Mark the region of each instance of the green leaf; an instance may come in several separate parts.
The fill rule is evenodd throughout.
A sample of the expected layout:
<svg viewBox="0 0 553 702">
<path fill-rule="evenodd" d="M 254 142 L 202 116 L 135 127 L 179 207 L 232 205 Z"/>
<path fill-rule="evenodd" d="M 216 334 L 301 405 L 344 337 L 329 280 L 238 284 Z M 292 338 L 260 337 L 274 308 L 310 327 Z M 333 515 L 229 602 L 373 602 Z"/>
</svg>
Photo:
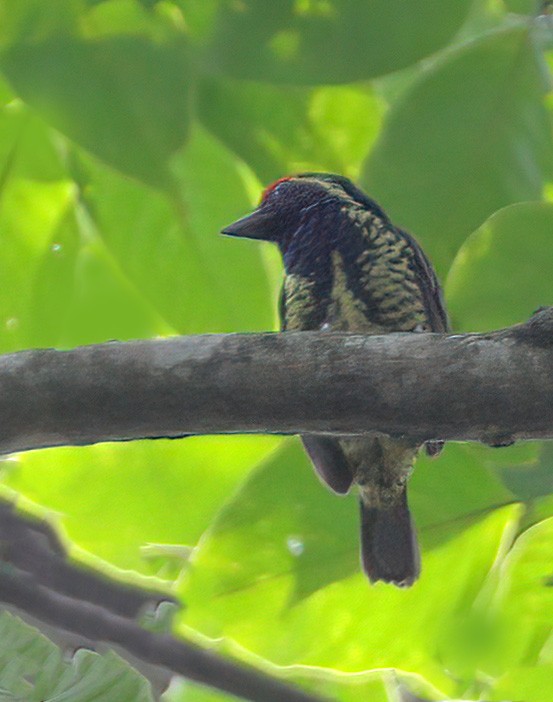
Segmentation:
<svg viewBox="0 0 553 702">
<path fill-rule="evenodd" d="M 23 103 L 17 98 L 9 97 L 0 112 L 0 160 L 4 185 L 6 185 L 9 178 L 17 177 L 33 181 L 60 181 L 67 180 L 67 173 L 59 142 L 59 136 Z"/>
<path fill-rule="evenodd" d="M 511 670 L 498 680 L 486 697 L 491 701 L 503 702 L 505 700 L 524 700 L 524 702 L 547 702 L 553 697 L 553 665 L 539 665 L 534 667 L 522 667 Z"/>
<path fill-rule="evenodd" d="M 63 652 L 47 639 L 36 629 L 27 625 L 19 619 L 4 611 L 0 615 L 0 695 L 2 699 L 24 700 L 28 702 L 40 702 L 50 700 L 58 702 L 112 702 L 116 699 L 120 702 L 151 702 L 153 698 L 149 683 L 127 664 L 111 651 L 101 656 L 94 652 L 83 649 L 77 651 L 71 659 L 67 660 Z"/>
<path fill-rule="evenodd" d="M 255 473 L 220 516 L 212 537 L 219 556 L 210 566 L 219 570 L 222 566 L 221 556 L 241 563 L 240 568 L 229 566 L 229 582 L 224 571 L 218 571 L 217 594 L 251 587 L 267 578 L 293 574 L 296 583 L 291 598 L 301 598 L 330 583 L 358 572 L 358 511 L 355 497 L 338 498 L 320 486 L 305 456 L 296 444 L 291 444 Z M 410 500 L 424 547 L 433 548 L 464 527 L 469 520 L 479 518 L 488 511 L 513 502 L 513 497 L 492 470 L 483 466 L 482 459 L 465 446 L 448 445 L 440 461 L 432 461 L 421 455 L 417 461 L 417 469 L 410 485 Z M 294 480 L 294 496 L 289 496 L 282 487 Z M 227 537 L 219 544 L 219 531 Z M 444 481 L 444 471 L 449 479 Z"/>
<path fill-rule="evenodd" d="M 59 264 L 63 265 L 64 259 L 58 256 L 58 250 L 52 248 L 56 242 L 72 241 L 75 233 L 71 219 L 72 207 L 72 187 L 69 181 L 33 182 L 23 179 L 13 179 L 5 186 L 3 192 L 3 205 L 0 214 L 0 224 L 3 234 L 0 240 L 0 274 L 2 281 L 0 292 L 0 344 L 3 352 L 32 346 L 35 341 L 40 342 L 57 337 L 56 331 L 63 316 L 62 309 L 55 307 L 55 302 L 59 299 L 60 287 L 53 287 L 49 297 L 53 305 L 51 309 L 52 314 L 42 318 L 34 313 L 33 288 L 36 277 L 44 261 L 48 260 L 63 280 L 64 276 Z"/>
<path fill-rule="evenodd" d="M 211 545 L 202 551 L 202 571 L 209 580 L 215 596 L 244 589 L 248 590 L 269 579 L 296 581 L 291 590 L 283 585 L 280 596 L 294 599 L 358 570 L 357 543 L 357 506 L 353 498 L 337 498 L 321 487 L 297 442 L 288 442 L 285 450 L 279 453 L 253 475 L 223 512 L 215 526 L 210 538 Z M 290 483 L 295 487 L 291 493 L 287 490 Z M 216 577 L 212 581 L 209 574 L 211 570 Z"/>
<path fill-rule="evenodd" d="M 517 507 L 502 507 L 513 500 L 499 480 L 470 457 L 461 446 L 448 446 L 444 457 L 437 461 L 419 460 L 409 494 L 423 545 L 423 579 L 407 592 L 381 584 L 371 587 L 360 572 L 358 561 L 358 511 L 355 497 L 339 498 L 322 488 L 296 445 L 290 445 L 256 472 L 221 514 L 201 544 L 182 592 L 188 606 L 184 621 L 211 637 L 228 636 L 252 651 L 280 664 L 304 663 L 355 671 L 386 667 L 416 670 L 437 686 L 448 686 L 434 652 L 450 629 L 451 616 L 469 609 L 493 562 L 505 528 L 517 517 Z M 401 637 L 395 634 L 401 621 Z"/>
<path fill-rule="evenodd" d="M 387 692 L 389 679 L 391 675 L 387 672 L 378 671 L 360 675 L 347 675 L 329 670 L 319 670 L 312 668 L 297 667 L 284 669 L 275 667 L 255 659 L 253 663 L 259 667 L 261 663 L 267 674 L 281 677 L 291 684 L 300 685 L 314 694 L 319 694 L 321 698 L 334 700 L 341 702 L 390 702 L 390 698 Z M 236 702 L 236 698 L 214 690 L 185 681 L 182 685 L 164 694 L 162 698 L 163 702 Z"/>
<path fill-rule="evenodd" d="M 233 332 L 238 331 L 267 331 L 276 327 L 278 293 L 282 278 L 282 266 L 272 245 L 220 236 L 222 228 L 252 209 L 252 201 L 248 197 L 248 191 L 260 188 L 252 174 L 210 135 L 202 129 L 195 129 L 186 149 L 173 159 L 172 168 L 181 190 L 181 206 L 179 210 L 188 238 L 186 255 L 179 262 L 184 274 L 191 269 L 201 282 L 201 287 L 189 285 L 186 294 L 182 295 L 188 315 L 197 315 L 198 321 L 193 328 L 187 327 L 187 331 Z M 209 301 L 208 309 L 205 300 Z"/>
<path fill-rule="evenodd" d="M 503 209 L 493 215 L 475 232 L 464 243 L 453 263 L 446 284 L 448 304 L 454 328 L 460 331 L 486 331 L 525 321 L 538 307 L 553 304 L 553 289 L 550 283 L 550 272 L 553 266 L 553 249 L 550 242 L 553 232 L 553 203 L 521 203 Z"/>
<path fill-rule="evenodd" d="M 288 0 L 275 3 L 268 0 L 245 0 L 239 3 L 221 3 L 213 37 L 206 51 L 206 65 L 234 77 L 293 84 L 315 84 L 350 82 L 392 72 L 415 62 L 443 47 L 460 27 L 471 5 L 470 0 L 451 0 L 446 4 L 430 0 L 406 3 L 399 0 L 372 0 L 362 3 L 350 0 Z"/>
<path fill-rule="evenodd" d="M 539 0 L 503 0 L 504 3 L 507 9 L 511 12 L 517 13 L 525 15 L 536 15 L 540 4 Z"/>
<path fill-rule="evenodd" d="M 189 117 L 189 100 L 192 77 L 187 49 L 182 41 L 158 44 L 141 37 L 121 37 L 90 41 L 58 37 L 31 45 L 19 44 L 0 55 L 0 66 L 18 94 L 41 113 L 51 124 L 112 166 L 149 184 L 171 187 L 166 161 L 182 146 L 188 133 Z"/>
<path fill-rule="evenodd" d="M 140 553 L 141 546 L 148 543 L 195 545 L 229 495 L 239 484 L 251 466 L 255 464 L 278 444 L 278 439 L 267 437 L 199 437 L 180 440 L 134 442 L 130 444 L 106 444 L 89 447 L 53 449 L 26 453 L 3 465 L 3 484 L 18 491 L 61 516 L 61 524 L 72 541 L 90 552 L 120 567 L 152 573 L 152 565 L 164 569 L 172 560 L 161 558 L 151 565 Z"/>
<path fill-rule="evenodd" d="M 73 32 L 77 30 L 79 18 L 86 6 L 86 0 L 66 0 L 62 3 L 45 3 L 40 0 L 0 0 L 0 47 L 5 48 L 21 42 L 33 42 L 42 40 L 45 36 L 60 35 Z"/>
<path fill-rule="evenodd" d="M 495 473 L 493 464 L 488 466 L 486 460 L 493 456 L 495 449 L 486 448 L 476 452 L 471 444 L 456 443 L 447 444 L 439 458 L 432 460 L 421 453 L 417 459 L 415 472 L 409 486 L 410 504 L 421 533 L 422 547 L 431 548 L 449 539 L 451 535 L 462 530 L 473 521 L 482 518 L 486 513 L 517 501 L 513 495 L 504 485 Z"/>
<path fill-rule="evenodd" d="M 0 153 L 6 160 L 17 143 L 2 191 L 0 255 L 0 343 L 4 351 L 37 346 L 74 346 L 82 343 L 180 332 L 263 330 L 273 327 L 276 303 L 272 301 L 266 266 L 258 246 L 220 237 L 219 230 L 250 207 L 239 164 L 225 149 L 203 132 L 196 132 L 186 153 L 178 154 L 173 164 L 179 178 L 190 180 L 190 187 L 183 187 L 186 212 L 178 211 L 164 196 L 103 166 L 92 158 L 79 154 L 68 159 L 69 169 L 60 164 L 63 181 L 44 171 L 42 154 L 50 144 L 51 132 L 23 111 L 11 132 L 0 133 Z M 19 462 L 6 462 L 5 484 L 61 514 L 68 533 L 77 544 L 118 565 L 152 572 L 152 568 L 175 571 L 168 557 L 146 562 L 139 553 L 144 543 L 194 544 L 247 471 L 278 443 L 276 438 L 231 437 L 48 450 L 22 455 Z M 33 169 L 48 180 L 30 180 Z M 31 144 L 39 145 L 35 163 Z"/>
<path fill-rule="evenodd" d="M 268 266 L 258 245 L 221 236 L 221 229 L 251 208 L 243 175 L 243 166 L 223 147 L 203 130 L 195 128 L 186 149 L 172 158 L 171 167 L 179 191 L 171 202 L 162 195 L 108 170 L 91 160 L 82 159 L 72 174 L 81 187 L 86 216 L 82 224 L 98 255 L 102 255 L 112 273 L 136 300 L 126 308 L 138 307 L 158 322 L 151 323 L 149 334 L 136 325 L 135 337 L 169 332 L 192 333 L 271 330 L 275 325 L 277 287 L 268 280 Z M 90 280 L 89 307 L 99 306 L 98 296 L 105 290 L 105 284 Z M 122 331 L 129 326 L 130 320 L 118 319 L 120 330 L 102 338 L 121 338 Z M 78 274 L 81 285 L 89 278 L 81 267 Z M 109 318 L 114 312 L 103 305 L 101 315 Z M 117 296 L 111 295 L 111 308 L 116 306 Z M 82 304 L 77 304 L 76 313 L 82 317 Z"/>
<path fill-rule="evenodd" d="M 553 622 L 553 562 L 551 558 L 550 548 L 553 535 L 553 517 L 535 525 L 519 536 L 502 567 L 503 572 L 502 585 L 500 590 L 503 607 L 508 611 L 516 612 L 518 617 L 527 618 L 537 622 L 547 622 L 550 626 Z"/>
<path fill-rule="evenodd" d="M 505 208 L 494 214 L 475 232 L 464 243 L 453 263 L 446 284 L 448 305 L 454 328 L 463 331 L 488 331 L 524 321 L 541 305 L 553 304 L 553 295 L 549 281 L 549 271 L 553 263 L 551 236 L 553 232 L 553 205 L 549 203 L 519 203 Z M 551 478 L 551 443 L 536 443 L 513 447 L 516 452 L 527 451 L 528 457 L 513 455 L 513 449 L 493 451 L 490 455 L 495 463 L 497 474 L 508 488 L 521 500 L 530 501 L 553 493 L 553 482 Z M 552 515 L 553 506 L 542 500 L 526 518 L 529 523 Z M 513 456 L 512 462 L 500 466 L 501 456 Z"/>
<path fill-rule="evenodd" d="M 5 350 L 42 346 L 65 346 L 178 332 L 200 333 L 205 332 L 263 330 L 274 328 L 281 263 L 268 264 L 260 246 L 219 236 L 221 228 L 247 211 L 250 206 L 240 164 L 220 145 L 203 132 L 196 131 L 188 150 L 174 159 L 174 168 L 183 184 L 179 202 L 174 206 L 162 195 L 123 177 L 84 155 L 70 159 L 70 169 L 47 158 L 54 153 L 51 132 L 24 111 L 16 117 L 6 107 L 5 129 L 0 140 L 0 160 L 3 154 L 5 178 L 0 221 L 0 272 L 4 284 L 0 289 L 0 346 Z M 31 181 L 30 175 L 48 180 Z"/>
<path fill-rule="evenodd" d="M 364 184 L 397 224 L 407 227 L 420 239 L 441 272 L 446 270 L 462 241 L 487 217 L 501 207 L 522 200 L 540 199 L 544 182 L 550 175 L 553 156 L 550 119 L 543 105 L 544 85 L 542 64 L 533 44 L 532 36 L 526 25 L 497 32 L 450 52 L 426 71 L 391 109 L 374 150 L 365 165 Z"/>
<path fill-rule="evenodd" d="M 184 682 L 177 690 L 171 690 L 164 694 L 162 698 L 163 702 L 235 702 L 236 698 L 232 696 L 205 687 Z"/>
<path fill-rule="evenodd" d="M 505 485 L 519 498 L 529 502 L 543 496 L 553 495 L 553 442 L 532 442 L 531 446 L 541 449 L 535 460 L 523 465 L 517 464 L 502 467 L 499 473 Z"/>
<path fill-rule="evenodd" d="M 110 254 L 97 232 L 84 225 L 80 207 L 76 201 L 74 185 L 69 180 L 37 182 L 15 177 L 8 180 L 4 190 L 4 202 L 0 216 L 3 233 L 0 269 L 5 284 L 0 292 L 0 316 L 4 321 L 0 333 L 0 342 L 6 350 L 39 346 L 70 346 L 116 338 L 123 339 L 151 335 L 168 331 L 168 327 L 148 302 L 132 284 Z"/>
<path fill-rule="evenodd" d="M 522 23 L 460 46 L 469 38 L 497 26 L 504 9 L 498 2 L 479 3 L 458 34 L 470 0 L 407 2 L 396 0 L 287 0 L 281 3 L 203 0 L 69 0 L 64 3 L 0 0 L 0 58 L 11 86 L 0 83 L 0 349 L 7 350 L 169 334 L 273 329 L 282 265 L 271 246 L 219 237 L 218 230 L 255 206 L 261 183 L 289 172 L 318 169 L 342 172 L 355 179 L 378 133 L 385 102 L 392 105 L 365 171 L 365 182 L 397 223 L 412 227 L 444 271 L 462 241 L 498 207 L 527 198 L 537 199 L 551 175 L 550 119 L 542 104 L 544 87 L 538 39 Z M 260 437 L 197 438 L 36 451 L 0 461 L 4 491 L 15 490 L 51 510 L 74 545 L 74 554 L 109 572 L 107 563 L 178 581 L 186 606 L 177 625 L 227 640 L 225 651 L 342 702 L 385 702 L 397 683 L 390 667 L 423 699 L 538 699 L 553 661 L 550 612 L 552 486 L 550 445 L 526 444 L 499 451 L 480 446 L 448 445 L 437 461 L 419 457 L 409 494 L 423 549 L 423 577 L 409 592 L 365 582 L 358 565 L 358 511 L 355 495 L 341 500 L 321 487 L 296 441 L 272 455 L 280 440 Z M 484 329 L 520 320 L 549 299 L 551 206 L 530 203 L 498 213 L 464 244 L 447 284 L 455 327 Z M 59 700 L 141 699 L 141 686 L 127 688 L 122 667 L 91 673 L 94 654 L 67 663 L 55 652 L 33 660 L 30 682 L 26 658 L 0 624 L 6 659 L 0 670 L 22 699 L 48 699 L 55 684 Z M 187 683 L 172 699 L 212 702 L 229 697 Z M 378 85 L 329 85 L 378 75 Z M 190 128 L 191 91 L 199 123 Z M 415 64 L 445 45 L 456 34 L 444 53 Z M 25 654 L 37 647 L 35 634 Z"/>
<path fill-rule="evenodd" d="M 553 566 L 551 556 L 551 541 L 553 537 L 553 519 L 549 518 L 529 528 L 519 536 L 495 575 L 496 585 L 496 593 L 494 597 L 494 608 L 500 615 L 503 620 L 506 631 L 516 631 L 516 637 L 511 634 L 503 637 L 499 649 L 502 667 L 500 672 L 513 671 L 519 666 L 535 666 L 541 663 L 549 665 L 553 664 L 553 653 L 551 642 L 553 591 Z M 500 690 L 503 684 L 500 680 Z"/>
<path fill-rule="evenodd" d="M 201 81 L 199 95 L 199 115 L 203 124 L 221 139 L 253 168 L 263 182 L 270 182 L 286 173 L 306 171 L 326 171 L 342 173 L 354 178 L 358 176 L 361 163 L 377 133 L 380 119 L 380 106 L 371 91 L 364 86 L 306 88 L 273 86 L 268 84 L 207 78 Z"/>
<path fill-rule="evenodd" d="M 148 37 L 157 42 L 166 40 L 178 33 L 182 33 L 184 22 L 182 15 L 172 2 L 160 3 L 155 0 L 93 0 L 86 3 L 89 7 L 88 12 L 81 12 L 79 24 L 80 34 L 88 38 L 96 38 L 114 36 L 141 36 Z"/>
<path fill-rule="evenodd" d="M 215 596 L 208 577 L 203 576 L 201 586 L 210 588 L 202 595 L 198 589 L 200 578 L 186 593 L 189 609 L 185 620 L 191 626 L 232 637 L 256 653 L 283 664 L 302 663 L 353 672 L 384 667 L 394 667 L 405 670 L 415 670 L 448 693 L 454 692 L 454 686 L 445 674 L 437 650 L 440 642 L 449 630 L 449 623 L 453 615 L 460 616 L 469 608 L 495 558 L 504 529 L 515 513 L 510 507 L 487 517 L 451 538 L 448 542 L 425 555 L 425 574 L 419 584 L 407 592 L 382 585 L 371 588 L 360 573 L 317 592 L 293 607 L 287 605 L 292 582 L 289 576 L 262 581 L 249 591 L 237 591 Z M 198 559 L 197 567 L 207 564 Z"/>
<path fill-rule="evenodd" d="M 220 4 L 220 0 L 173 0 L 173 4 L 180 8 L 184 16 L 187 30 L 194 41 L 200 43 L 211 35 Z"/>
</svg>

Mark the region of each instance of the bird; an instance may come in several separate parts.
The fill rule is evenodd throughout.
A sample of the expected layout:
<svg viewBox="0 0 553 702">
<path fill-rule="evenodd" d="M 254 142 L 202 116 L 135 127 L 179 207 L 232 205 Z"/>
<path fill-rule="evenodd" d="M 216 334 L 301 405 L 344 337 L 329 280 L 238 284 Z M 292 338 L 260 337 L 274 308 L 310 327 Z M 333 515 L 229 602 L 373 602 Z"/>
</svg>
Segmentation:
<svg viewBox="0 0 553 702">
<path fill-rule="evenodd" d="M 222 234 L 272 242 L 279 246 L 284 266 L 284 277 L 279 306 L 282 331 L 346 331 L 377 335 L 395 332 L 447 332 L 449 327 L 442 291 L 433 267 L 415 239 L 401 228 L 394 226 L 382 208 L 349 179 L 338 174 L 309 172 L 280 178 L 264 189 L 259 206 L 252 212 L 224 228 Z M 383 581 L 401 587 L 411 586 L 420 575 L 420 552 L 407 498 L 407 485 L 421 443 L 407 437 L 388 435 L 368 429 L 366 434 L 356 436 L 302 435 L 303 445 L 321 481 L 337 494 L 347 494 L 354 484 L 358 489 L 360 509 L 360 555 L 362 568 L 371 582 Z M 438 454 L 444 444 L 437 439 L 425 443 L 428 455 Z"/>
</svg>

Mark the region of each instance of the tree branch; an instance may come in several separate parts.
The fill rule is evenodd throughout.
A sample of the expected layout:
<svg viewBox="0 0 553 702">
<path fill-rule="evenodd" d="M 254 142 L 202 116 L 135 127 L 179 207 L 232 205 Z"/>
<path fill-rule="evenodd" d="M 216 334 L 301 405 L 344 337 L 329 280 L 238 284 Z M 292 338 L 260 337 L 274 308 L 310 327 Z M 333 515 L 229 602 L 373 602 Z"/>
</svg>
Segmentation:
<svg viewBox="0 0 553 702">
<path fill-rule="evenodd" d="M 553 307 L 535 314 L 527 323 L 488 334 L 445 335 L 435 334 L 393 334 L 381 336 L 320 332 L 210 335 L 87 346 L 68 351 L 42 350 L 25 351 L 0 357 L 0 453 L 50 446 L 88 444 L 103 441 L 221 433 L 361 433 L 370 429 L 422 439 L 478 440 L 501 444 L 516 439 L 553 437 Z"/>
<path fill-rule="evenodd" d="M 328 698 L 323 698 L 250 666 L 226 658 L 191 641 L 146 629 L 137 621 L 137 617 L 163 602 L 177 603 L 168 595 L 115 581 L 69 560 L 61 542 L 50 525 L 19 513 L 10 503 L 0 500 L 0 541 L 2 556 L 0 563 L 0 602 L 42 629 L 46 628 L 46 633 L 67 643 L 66 633 L 73 635 L 70 640 L 95 649 L 102 643 L 115 645 L 118 651 L 162 689 L 169 680 L 168 671 L 254 702 L 328 702 Z"/>
</svg>

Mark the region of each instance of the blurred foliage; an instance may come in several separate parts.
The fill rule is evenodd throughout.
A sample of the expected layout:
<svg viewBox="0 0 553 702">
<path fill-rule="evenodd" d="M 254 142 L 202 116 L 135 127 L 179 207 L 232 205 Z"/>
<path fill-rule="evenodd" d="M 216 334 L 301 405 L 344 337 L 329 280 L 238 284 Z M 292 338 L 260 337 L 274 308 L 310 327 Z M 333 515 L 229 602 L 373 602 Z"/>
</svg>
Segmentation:
<svg viewBox="0 0 553 702">
<path fill-rule="evenodd" d="M 550 94 L 553 28 L 546 6 L 530 0 L 193 0 L 0 0 L 0 351 L 177 334 L 275 329 L 281 264 L 270 246 L 220 238 L 217 231 L 253 207 L 264 183 L 300 170 L 333 170 L 358 180 L 393 217 L 421 240 L 443 279 L 455 330 L 489 330 L 522 321 L 541 305 L 553 304 L 552 99 Z M 4 491 L 19 493 L 55 517 L 75 549 L 102 568 L 121 567 L 172 581 L 184 605 L 176 629 L 223 640 L 223 650 L 345 702 L 395 702 L 395 680 L 425 699 L 550 701 L 553 665 L 553 452 L 549 444 L 531 443 L 500 450 L 470 445 L 448 445 L 439 460 L 419 459 L 410 495 L 424 550 L 422 579 L 409 592 L 368 584 L 358 570 L 356 499 L 331 496 L 315 479 L 297 441 L 267 437 L 200 437 L 191 439 L 37 451 L 0 460 Z M 174 686 L 164 697 L 175 702 L 221 702 L 229 697 L 185 683 Z M 85 699 L 69 692 L 77 673 L 54 657 L 40 678 L 66 680 L 63 700 Z M 0 688 L 12 691 L 13 669 L 0 670 Z M 93 684 L 108 673 L 90 671 Z"/>
<path fill-rule="evenodd" d="M 0 615 L 0 661 L 1 679 L 0 698 L 6 700 L 19 700 L 27 702 L 44 702 L 51 700 L 89 702 L 153 702 L 154 698 L 149 684 L 124 661 L 111 651 L 102 656 L 85 649 L 78 650 L 69 660 L 64 652 L 33 628 L 4 610 Z"/>
</svg>

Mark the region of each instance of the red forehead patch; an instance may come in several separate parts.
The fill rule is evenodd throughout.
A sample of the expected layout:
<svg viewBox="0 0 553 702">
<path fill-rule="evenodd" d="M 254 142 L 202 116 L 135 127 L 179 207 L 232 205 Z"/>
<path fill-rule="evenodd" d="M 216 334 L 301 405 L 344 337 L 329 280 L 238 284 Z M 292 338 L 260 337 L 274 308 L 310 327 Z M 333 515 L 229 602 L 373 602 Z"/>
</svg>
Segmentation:
<svg viewBox="0 0 553 702">
<path fill-rule="evenodd" d="M 280 183 L 292 180 L 294 178 L 291 176 L 286 176 L 288 177 L 283 177 L 277 180 L 265 188 L 262 194 L 260 203 L 263 203 L 270 194 Z"/>
</svg>

